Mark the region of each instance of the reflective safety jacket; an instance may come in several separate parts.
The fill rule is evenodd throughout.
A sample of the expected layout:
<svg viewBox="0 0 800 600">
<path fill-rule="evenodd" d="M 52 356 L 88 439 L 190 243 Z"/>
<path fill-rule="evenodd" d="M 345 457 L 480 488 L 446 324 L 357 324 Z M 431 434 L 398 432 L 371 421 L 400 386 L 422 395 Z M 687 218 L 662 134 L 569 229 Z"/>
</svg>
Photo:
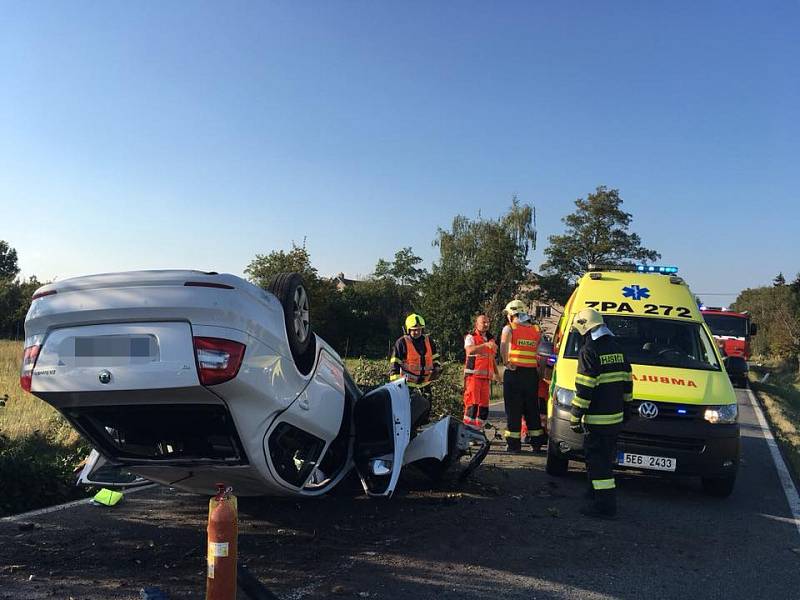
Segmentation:
<svg viewBox="0 0 800 600">
<path fill-rule="evenodd" d="M 615 433 L 623 422 L 626 403 L 632 401 L 632 386 L 631 367 L 615 338 L 611 335 L 604 335 L 595 340 L 588 334 L 578 356 L 578 367 L 575 379 L 576 393 L 571 403 L 571 423 L 582 422 L 592 431 Z"/>
<path fill-rule="evenodd" d="M 513 323 L 510 325 L 511 331 L 511 337 L 508 355 L 508 363 L 523 368 L 536 368 L 538 364 L 538 355 L 537 351 L 541 336 L 541 331 L 538 325 Z"/>
<path fill-rule="evenodd" d="M 465 376 L 470 376 L 481 379 L 492 379 L 494 374 L 494 369 L 496 349 L 489 349 L 484 347 L 477 350 L 477 352 L 466 356 L 464 371 Z M 471 335 L 474 341 L 474 345 L 480 345 L 492 339 L 492 335 L 487 332 L 485 337 L 475 330 L 467 335 Z"/>
<path fill-rule="evenodd" d="M 424 387 L 430 384 L 435 365 L 438 361 L 439 356 L 429 336 L 423 335 L 415 340 L 409 334 L 397 339 L 390 362 L 390 380 L 394 381 L 401 377 L 405 377 L 409 387 Z"/>
</svg>

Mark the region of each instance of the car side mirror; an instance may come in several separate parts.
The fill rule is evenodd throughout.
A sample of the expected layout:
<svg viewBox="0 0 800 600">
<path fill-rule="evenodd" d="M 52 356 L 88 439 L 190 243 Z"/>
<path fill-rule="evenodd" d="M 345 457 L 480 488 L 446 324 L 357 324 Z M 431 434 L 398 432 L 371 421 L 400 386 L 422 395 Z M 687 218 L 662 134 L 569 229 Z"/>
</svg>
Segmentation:
<svg viewBox="0 0 800 600">
<path fill-rule="evenodd" d="M 755 323 L 751 323 L 750 326 L 750 330 L 749 332 L 751 336 L 755 336 L 757 333 L 757 326 Z"/>
</svg>

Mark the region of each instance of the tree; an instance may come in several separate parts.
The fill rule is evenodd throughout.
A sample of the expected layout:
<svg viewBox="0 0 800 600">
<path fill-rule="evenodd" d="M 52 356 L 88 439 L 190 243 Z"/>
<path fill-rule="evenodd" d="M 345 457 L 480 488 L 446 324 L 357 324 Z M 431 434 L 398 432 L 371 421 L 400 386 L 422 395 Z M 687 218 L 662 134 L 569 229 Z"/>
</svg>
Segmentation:
<svg viewBox="0 0 800 600">
<path fill-rule="evenodd" d="M 0 280 L 12 280 L 18 275 L 19 271 L 17 253 L 15 249 L 9 246 L 7 242 L 3 240 L 0 240 Z"/>
<path fill-rule="evenodd" d="M 468 330 L 475 315 L 483 311 L 496 323 L 504 305 L 516 295 L 520 284 L 529 276 L 528 253 L 535 248 L 536 236 L 533 208 L 512 197 L 512 204 L 507 213 L 494 220 L 482 218 L 471 219 L 459 215 L 454 218 L 449 230 L 439 229 L 434 244 L 439 247 L 440 256 L 431 273 L 422 284 L 421 312 L 435 338 L 439 341 L 442 352 L 452 356 L 463 351 L 463 335 Z"/>
<path fill-rule="evenodd" d="M 390 262 L 380 258 L 377 263 L 373 274 L 373 278 L 378 279 L 390 279 L 401 285 L 413 286 L 418 285 L 427 274 L 427 270 L 415 267 L 423 261 L 419 256 L 415 255 L 410 247 L 405 247 L 395 253 L 394 261 Z"/>
<path fill-rule="evenodd" d="M 304 239 L 303 245 L 299 246 L 293 242 L 290 252 L 278 251 L 273 251 L 266 255 L 258 254 L 243 271 L 250 281 L 265 289 L 276 274 L 286 272 L 296 272 L 302 274 L 306 280 L 312 281 L 318 278 L 317 271 L 311 264 L 309 253 L 306 248 Z"/>
<path fill-rule="evenodd" d="M 786 280 L 782 272 L 778 272 L 780 273 L 773 279 L 773 286 L 777 287 L 780 286 L 785 286 L 786 284 Z"/>
<path fill-rule="evenodd" d="M 623 202 L 618 190 L 600 186 L 584 200 L 580 198 L 575 201 L 576 211 L 561 220 L 567 227 L 564 235 L 553 235 L 549 237 L 549 246 L 545 249 L 546 261 L 542 265 L 543 276 L 541 284 L 552 298 L 563 304 L 568 298 L 563 289 L 571 290 L 579 277 L 588 270 L 590 264 L 624 264 L 636 262 L 651 262 L 660 258 L 660 253 L 643 247 L 639 235 L 629 231 L 632 215 L 622 210 L 621 206 Z M 557 284 L 558 280 L 566 282 L 566 286 Z"/>
<path fill-rule="evenodd" d="M 800 302 L 800 273 L 798 273 L 795 278 L 790 285 L 793 293 Z"/>
<path fill-rule="evenodd" d="M 794 292 L 791 286 L 782 285 L 778 286 L 772 285 L 742 291 L 732 305 L 733 309 L 739 311 L 749 311 L 752 319 L 759 327 L 758 335 L 753 338 L 753 353 L 787 360 L 796 360 L 800 366 L 800 299 Z"/>
</svg>

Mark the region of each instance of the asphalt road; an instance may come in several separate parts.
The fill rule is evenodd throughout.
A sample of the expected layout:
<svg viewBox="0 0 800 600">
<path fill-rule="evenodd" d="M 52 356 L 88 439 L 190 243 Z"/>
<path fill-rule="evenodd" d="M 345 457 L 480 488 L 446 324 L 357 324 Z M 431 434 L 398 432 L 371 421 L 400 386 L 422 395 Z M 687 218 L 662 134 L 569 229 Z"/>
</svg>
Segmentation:
<svg viewBox="0 0 800 600">
<path fill-rule="evenodd" d="M 578 515 L 585 475 L 576 465 L 566 478 L 554 479 L 544 474 L 544 454 L 506 455 L 499 444 L 472 480 L 462 485 L 452 481 L 430 492 L 424 479 L 409 472 L 395 498 L 385 502 L 369 501 L 352 488 L 315 501 L 240 499 L 240 555 L 251 571 L 282 598 L 358 597 L 363 598 L 726 598 L 800 598 L 800 534 L 763 435 L 746 392 L 739 390 L 743 461 L 734 495 L 721 501 L 704 495 L 697 480 L 667 479 L 626 472 L 618 474 L 620 518 L 615 522 L 593 521 Z M 127 495 L 124 502 L 111 510 L 86 504 L 21 520 L 0 522 L 0 598 L 134 599 L 143 585 L 159 586 L 171 598 L 204 598 L 205 499 L 159 487 Z M 499 426 L 503 415 L 493 411 L 492 417 Z"/>
</svg>

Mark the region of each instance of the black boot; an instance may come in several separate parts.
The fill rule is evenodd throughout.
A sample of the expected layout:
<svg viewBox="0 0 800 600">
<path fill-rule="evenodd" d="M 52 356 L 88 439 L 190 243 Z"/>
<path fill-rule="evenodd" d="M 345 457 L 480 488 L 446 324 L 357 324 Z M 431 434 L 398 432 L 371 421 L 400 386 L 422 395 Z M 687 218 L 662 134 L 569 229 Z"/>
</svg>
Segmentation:
<svg viewBox="0 0 800 600">
<path fill-rule="evenodd" d="M 516 438 L 506 438 L 507 445 L 507 449 L 506 449 L 508 453 L 517 454 L 521 453 L 521 443 L 520 439 Z"/>
</svg>

